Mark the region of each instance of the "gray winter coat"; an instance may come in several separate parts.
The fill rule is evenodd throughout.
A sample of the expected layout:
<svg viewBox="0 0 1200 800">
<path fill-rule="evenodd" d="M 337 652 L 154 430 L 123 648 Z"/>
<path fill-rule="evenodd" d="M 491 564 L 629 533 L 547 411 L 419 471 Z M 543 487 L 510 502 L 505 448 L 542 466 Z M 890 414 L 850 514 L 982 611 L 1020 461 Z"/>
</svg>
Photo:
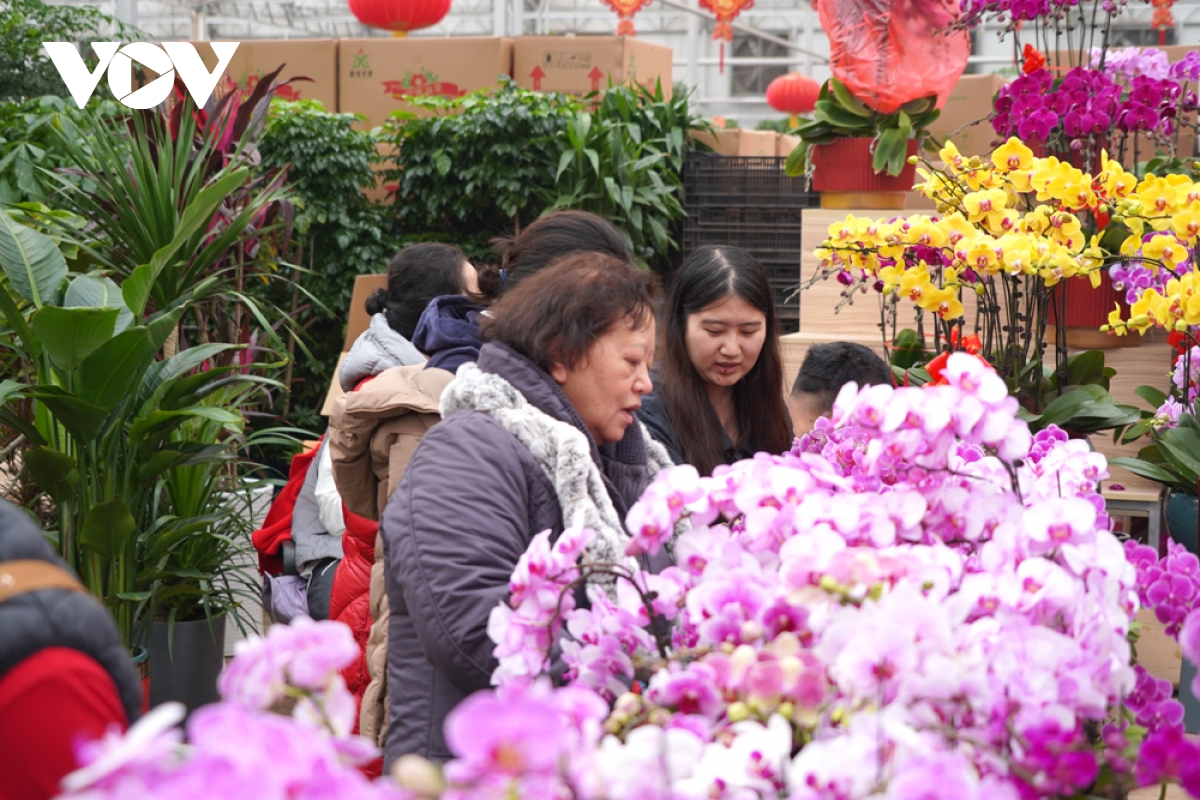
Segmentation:
<svg viewBox="0 0 1200 800">
<path fill-rule="evenodd" d="M 535 534 L 549 528 L 556 537 L 564 529 L 563 489 L 548 477 L 545 465 L 492 414 L 464 406 L 471 396 L 455 385 L 465 380 L 462 372 L 442 396 L 444 420 L 426 433 L 384 512 L 381 528 L 385 549 L 385 582 L 391 605 L 388 660 L 390 720 L 385 749 L 385 769 L 401 755 L 413 753 L 441 761 L 451 757 L 442 733 L 446 715 L 469 694 L 489 687 L 491 675 L 497 665 L 486 629 L 491 609 L 507 599 L 510 574 Z M 584 433 L 612 508 L 622 521 L 651 479 L 647 445 L 639 425 L 630 426 L 622 442 L 597 447 L 561 389 L 546 372 L 501 343 L 485 344 L 477 364 L 480 372 L 501 377 L 537 410 Z M 667 456 L 658 444 L 651 443 L 652 462 L 659 467 Z M 656 571 L 671 563 L 664 552 L 648 567 Z M 550 441 L 537 444 L 543 462 L 555 445 Z"/>
<path fill-rule="evenodd" d="M 362 379 L 376 375 L 387 369 L 399 366 L 407 366 L 424 362 L 425 358 L 410 341 L 390 327 L 385 314 L 377 313 L 372 316 L 369 328 L 355 340 L 339 371 L 339 381 L 343 392 L 352 392 Z"/>
</svg>

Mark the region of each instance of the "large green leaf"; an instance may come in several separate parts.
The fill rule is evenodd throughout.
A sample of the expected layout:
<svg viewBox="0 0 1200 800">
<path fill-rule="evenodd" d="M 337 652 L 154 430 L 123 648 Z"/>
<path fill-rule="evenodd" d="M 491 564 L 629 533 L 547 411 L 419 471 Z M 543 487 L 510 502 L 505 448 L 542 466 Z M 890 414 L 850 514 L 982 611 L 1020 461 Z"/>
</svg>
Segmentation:
<svg viewBox="0 0 1200 800">
<path fill-rule="evenodd" d="M 111 501 L 94 506 L 86 513 L 80 536 L 80 544 L 103 558 L 112 559 L 121 556 L 129 539 L 136 532 L 136 523 L 128 505 L 124 499 L 117 498 Z"/>
<path fill-rule="evenodd" d="M 79 365 L 79 379 L 76 389 L 81 399 L 100 408 L 111 410 L 125 397 L 139 386 L 154 358 L 155 352 L 150 333 L 146 327 L 138 326 L 114 337 L 99 348 Z"/>
<path fill-rule="evenodd" d="M 30 227 L 18 223 L 8 213 L 0 212 L 0 264 L 16 292 L 39 308 L 52 301 L 68 272 L 66 261 L 53 240 Z"/>
<path fill-rule="evenodd" d="M 133 322 L 133 316 L 123 300 L 121 289 L 108 277 L 98 278 L 85 275 L 76 278 L 70 283 L 64 296 L 62 306 L 66 308 L 116 308 L 119 312 L 115 326 L 115 332 L 119 333 L 127 329 Z"/>
<path fill-rule="evenodd" d="M 28 322 L 17 306 L 6 285 L 0 282 L 0 313 L 27 349 L 31 357 L 35 359 L 40 357 L 41 351 L 41 344 L 33 334 Z"/>
<path fill-rule="evenodd" d="M 97 438 L 110 412 L 85 402 L 56 386 L 37 386 L 26 394 L 37 399 L 49 409 L 55 418 L 73 437 L 83 442 L 89 442 Z"/>
<path fill-rule="evenodd" d="M 75 459 L 66 453 L 49 447 L 34 447 L 26 451 L 23 457 L 26 470 L 35 483 L 57 503 L 61 503 L 73 494 L 80 477 Z"/>
<path fill-rule="evenodd" d="M 187 348 L 169 359 L 152 364 L 148 369 L 137 400 L 140 409 L 139 414 L 143 415 L 155 409 L 145 407 L 146 402 L 152 402 L 155 407 L 172 382 L 181 376 L 186 375 L 206 361 L 236 346 L 228 344 L 208 344 Z"/>
<path fill-rule="evenodd" d="M 1156 387 L 1143 385 L 1133 391 L 1136 395 L 1147 402 L 1153 409 L 1157 410 L 1167 399 L 1167 395 Z"/>
<path fill-rule="evenodd" d="M 121 292 L 125 304 L 134 315 L 142 316 L 154 282 L 155 276 L 152 266 L 148 264 L 137 266 L 121 285 Z"/>
<path fill-rule="evenodd" d="M 1158 438 L 1159 450 L 1174 468 L 1189 478 L 1193 486 L 1200 477 L 1200 433 L 1190 428 L 1176 428 L 1164 431 Z"/>
<path fill-rule="evenodd" d="M 1068 361 L 1068 383 L 1072 385 L 1080 385 L 1086 383 L 1091 378 L 1102 375 L 1105 361 L 1104 352 L 1097 350 L 1088 350 L 1072 355 Z"/>
<path fill-rule="evenodd" d="M 205 406 L 197 406 L 175 411 L 154 411 L 134 421 L 130 429 L 130 441 L 136 446 L 152 433 L 163 428 L 171 429 L 191 418 L 206 418 L 226 424 L 241 422 L 244 418 L 239 414 L 229 410 Z"/>
<path fill-rule="evenodd" d="M 31 325 L 45 352 L 56 366 L 65 371 L 74 370 L 84 359 L 112 337 L 119 312 L 116 308 L 61 308 L 52 306 L 43 308 L 32 316 Z"/>
<path fill-rule="evenodd" d="M 1086 406 L 1093 402 L 1093 396 L 1084 390 L 1074 390 L 1063 394 L 1050 403 L 1036 419 L 1039 429 L 1053 424 L 1061 426 L 1076 415 Z"/>
<path fill-rule="evenodd" d="M 1169 485 L 1177 485 L 1182 481 L 1178 475 L 1156 464 L 1130 457 L 1117 456 L 1109 459 L 1109 465 L 1126 469 L 1136 475 Z"/>
</svg>

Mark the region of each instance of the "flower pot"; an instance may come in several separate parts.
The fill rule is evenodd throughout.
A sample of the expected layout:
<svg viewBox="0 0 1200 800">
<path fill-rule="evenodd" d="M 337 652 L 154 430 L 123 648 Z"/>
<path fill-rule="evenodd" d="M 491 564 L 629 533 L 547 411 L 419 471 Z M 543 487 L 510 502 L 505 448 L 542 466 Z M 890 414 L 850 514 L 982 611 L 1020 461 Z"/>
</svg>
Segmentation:
<svg viewBox="0 0 1200 800">
<path fill-rule="evenodd" d="M 1190 552 L 1200 555 L 1200 500 L 1196 496 L 1186 495 L 1173 490 L 1168 490 L 1164 502 L 1164 512 L 1168 534 L 1172 540 L 1186 547 Z"/>
<path fill-rule="evenodd" d="M 149 712 L 150 706 L 150 655 L 148 650 L 140 645 L 136 645 L 131 648 L 131 658 L 142 689 L 141 711 L 143 715 Z"/>
<path fill-rule="evenodd" d="M 899 176 L 891 176 L 885 172 L 875 173 L 872 167 L 871 138 L 840 138 L 828 144 L 812 147 L 813 173 L 813 189 L 822 193 L 822 208 L 859 208 L 904 209 L 907 193 L 912 190 L 915 180 L 915 165 L 906 162 Z M 910 140 L 907 144 L 906 157 L 916 155 L 918 147 L 917 140 Z"/>
<path fill-rule="evenodd" d="M 150 626 L 148 648 L 155 667 L 150 682 L 149 698 L 151 707 L 170 701 L 183 703 L 190 712 L 201 706 L 217 701 L 219 697 L 216 687 L 217 677 L 224 665 L 225 614 L 214 618 L 170 623 L 165 621 L 156 621 Z"/>
<path fill-rule="evenodd" d="M 1195 496 L 1182 494 L 1173 490 L 1168 490 L 1164 500 L 1164 513 L 1168 535 L 1170 539 L 1186 547 L 1191 553 L 1200 555 L 1200 500 Z M 1200 702 L 1190 689 L 1197 672 L 1197 667 L 1185 658 L 1182 663 L 1179 687 L 1179 698 L 1185 709 L 1184 729 L 1193 734 L 1200 732 Z"/>
<path fill-rule="evenodd" d="M 1058 323 L 1058 304 L 1061 300 L 1061 292 L 1066 292 L 1066 303 L 1064 324 L 1068 346 L 1077 349 L 1111 349 L 1140 345 L 1140 337 L 1127 335 L 1122 337 L 1098 330 L 1101 326 L 1107 324 L 1109 314 L 1119 305 L 1123 317 L 1127 317 L 1129 308 L 1125 300 L 1125 293 L 1114 288 L 1108 270 L 1102 270 L 1100 286 L 1094 288 L 1081 278 L 1061 282 L 1054 287 L 1051 301 L 1048 306 L 1047 321 L 1051 327 Z"/>
</svg>

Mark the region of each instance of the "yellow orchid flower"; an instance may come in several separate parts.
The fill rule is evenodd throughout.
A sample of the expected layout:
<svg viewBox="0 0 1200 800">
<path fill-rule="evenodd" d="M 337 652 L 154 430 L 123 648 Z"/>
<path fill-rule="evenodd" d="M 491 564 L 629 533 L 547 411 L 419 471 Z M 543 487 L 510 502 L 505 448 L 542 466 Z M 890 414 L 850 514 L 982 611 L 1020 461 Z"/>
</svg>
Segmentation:
<svg viewBox="0 0 1200 800">
<path fill-rule="evenodd" d="M 965 160 L 956 147 L 952 142 L 947 141 L 939 152 L 939 157 L 946 167 L 955 171 L 962 169 L 965 164 Z"/>
<path fill-rule="evenodd" d="M 1050 217 L 1053 212 L 1052 208 L 1046 205 L 1039 205 L 1023 216 L 1021 226 L 1021 231 L 1032 235 L 1039 236 L 1043 234 L 1049 229 L 1051 224 Z"/>
<path fill-rule="evenodd" d="M 1004 271 L 1011 274 L 1028 274 L 1033 271 L 1034 257 L 1032 244 L 1028 236 L 1020 234 L 1008 234 L 998 240 L 997 245 L 1002 253 L 1001 261 Z"/>
<path fill-rule="evenodd" d="M 1160 262 L 1172 270 L 1180 263 L 1187 260 L 1188 250 L 1178 242 L 1174 236 L 1168 235 L 1156 235 L 1142 245 L 1143 256 L 1147 259 Z"/>
<path fill-rule="evenodd" d="M 924 295 L 934 288 L 931 283 L 927 265 L 922 261 L 919 267 L 905 270 L 900 279 L 899 293 L 906 298 L 919 305 Z"/>
<path fill-rule="evenodd" d="M 936 247 L 944 247 L 948 240 L 948 234 L 940 225 L 924 214 L 908 219 L 907 230 L 904 234 L 904 238 L 908 243 Z"/>
<path fill-rule="evenodd" d="M 1051 226 L 1048 232 L 1053 240 L 1075 251 L 1081 249 L 1086 241 L 1082 231 L 1082 225 L 1076 216 L 1067 212 L 1057 212 L 1052 215 L 1050 219 Z"/>
<path fill-rule="evenodd" d="M 836 244 L 845 244 L 857 241 L 857 237 L 862 221 L 856 218 L 852 215 L 848 215 L 844 220 L 833 223 L 828 227 L 829 240 Z"/>
<path fill-rule="evenodd" d="M 882 294 L 891 294 L 899 286 L 906 271 L 904 263 L 900 260 L 896 265 L 885 267 L 879 270 L 878 276 L 883 282 Z"/>
<path fill-rule="evenodd" d="M 1008 197 L 1003 191 L 996 189 L 987 189 L 967 194 L 963 199 L 963 205 L 969 221 L 977 224 L 981 223 L 990 228 L 998 224 L 1003 219 Z"/>
<path fill-rule="evenodd" d="M 968 250 L 965 261 L 967 265 L 981 274 L 993 274 L 999 271 L 1000 257 L 997 253 L 997 241 L 988 237 L 979 237 Z"/>
<path fill-rule="evenodd" d="M 991 160 L 997 170 L 1008 172 L 1032 169 L 1034 156 L 1032 150 L 1026 146 L 1016 137 L 1010 137 L 1005 144 L 998 148 L 992 153 Z"/>
<path fill-rule="evenodd" d="M 1128 328 L 1121 316 L 1120 303 L 1114 303 L 1115 309 L 1108 314 L 1108 328 L 1114 332 L 1117 336 L 1125 336 L 1128 332 Z"/>
<path fill-rule="evenodd" d="M 953 319 L 963 316 L 964 308 L 955 290 L 950 288 L 935 288 L 925 294 L 920 304 L 923 309 L 936 313 L 943 319 Z"/>
<path fill-rule="evenodd" d="M 1192 202 L 1173 215 L 1171 219 L 1172 228 L 1179 237 L 1193 243 L 1200 232 L 1200 202 Z"/>
<path fill-rule="evenodd" d="M 1045 188 L 1051 199 L 1057 199 L 1068 207 L 1076 210 L 1096 205 L 1096 197 L 1091 185 L 1091 178 L 1080 170 L 1066 163 L 1057 165 Z M 1039 191 L 1038 199 L 1043 199 Z"/>
<path fill-rule="evenodd" d="M 1177 187 L 1161 177 L 1149 175 L 1137 186 L 1137 198 L 1144 212 L 1149 216 L 1160 215 L 1174 211 L 1177 207 L 1179 198 Z"/>
</svg>

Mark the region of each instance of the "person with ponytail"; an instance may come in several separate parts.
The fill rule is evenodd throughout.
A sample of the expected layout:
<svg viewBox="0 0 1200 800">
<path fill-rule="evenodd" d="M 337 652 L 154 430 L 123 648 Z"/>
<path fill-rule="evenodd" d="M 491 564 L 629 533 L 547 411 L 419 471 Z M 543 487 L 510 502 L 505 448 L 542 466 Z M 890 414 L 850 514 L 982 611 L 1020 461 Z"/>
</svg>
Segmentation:
<svg viewBox="0 0 1200 800">
<path fill-rule="evenodd" d="M 387 368 L 422 363 L 426 360 L 422 350 L 412 342 L 422 315 L 431 301 L 442 296 L 460 296 L 478 291 L 477 272 L 459 248 L 442 243 L 421 243 L 402 249 L 388 265 L 387 288 L 380 288 L 367 299 L 365 307 L 371 318 L 369 329 L 355 340 L 339 372 L 339 381 L 344 392 L 353 391 L 363 379 L 377 374 Z"/>
<path fill-rule="evenodd" d="M 712 473 L 714 467 L 750 457 L 757 452 L 783 453 L 794 443 L 784 396 L 779 324 L 768 272 L 748 252 L 728 245 L 699 248 L 686 259 L 674 279 L 663 310 L 653 395 L 645 397 L 639 416 L 653 437 L 666 446 L 675 462 L 693 464 L 704 476 Z"/>
<path fill-rule="evenodd" d="M 430 357 L 425 367 L 455 372 L 464 363 L 477 361 L 482 342 L 480 335 L 480 318 L 487 308 L 524 279 L 539 272 L 561 257 L 578 252 L 600 253 L 623 261 L 632 261 L 632 251 L 624 236 L 608 221 L 592 213 L 581 211 L 563 211 L 550 214 L 534 222 L 518 234 L 493 239 L 491 243 L 500 255 L 499 264 L 484 265 L 479 271 L 477 292 L 465 295 L 440 297 L 432 301 L 424 311 L 413 338 L 418 349 Z"/>
</svg>

